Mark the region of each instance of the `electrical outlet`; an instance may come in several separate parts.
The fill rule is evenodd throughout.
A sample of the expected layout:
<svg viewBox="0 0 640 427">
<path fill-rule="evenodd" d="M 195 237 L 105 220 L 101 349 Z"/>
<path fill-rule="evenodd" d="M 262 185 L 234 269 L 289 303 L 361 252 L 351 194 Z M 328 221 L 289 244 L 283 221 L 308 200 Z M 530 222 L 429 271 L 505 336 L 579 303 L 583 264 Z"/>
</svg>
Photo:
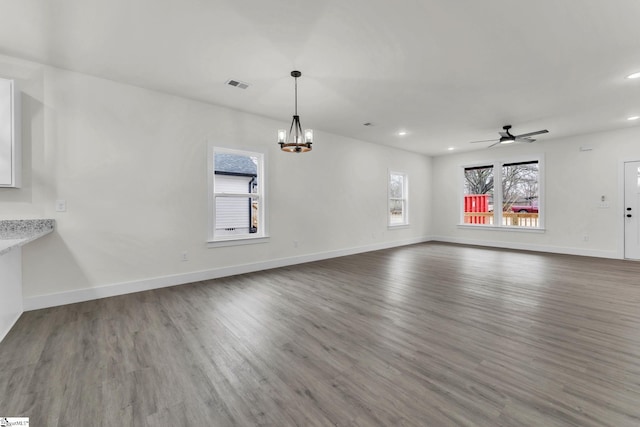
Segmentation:
<svg viewBox="0 0 640 427">
<path fill-rule="evenodd" d="M 601 208 L 608 208 L 610 207 L 610 203 L 606 201 L 601 201 L 603 202 L 599 202 L 598 207 Z"/>
<path fill-rule="evenodd" d="M 182 256 L 181 261 L 183 262 L 188 261 L 188 254 L 185 250 L 183 253 L 182 251 Z"/>
<path fill-rule="evenodd" d="M 66 200 L 62 199 L 59 199 L 55 201 L 55 211 L 58 212 L 66 212 L 67 209 Z"/>
<path fill-rule="evenodd" d="M 588 242 L 589 240 L 589 235 L 587 234 L 583 234 L 583 240 L 584 242 Z"/>
<path fill-rule="evenodd" d="M 294 248 L 298 248 L 299 244 L 300 243 L 296 240 L 293 241 L 293 246 Z"/>
</svg>

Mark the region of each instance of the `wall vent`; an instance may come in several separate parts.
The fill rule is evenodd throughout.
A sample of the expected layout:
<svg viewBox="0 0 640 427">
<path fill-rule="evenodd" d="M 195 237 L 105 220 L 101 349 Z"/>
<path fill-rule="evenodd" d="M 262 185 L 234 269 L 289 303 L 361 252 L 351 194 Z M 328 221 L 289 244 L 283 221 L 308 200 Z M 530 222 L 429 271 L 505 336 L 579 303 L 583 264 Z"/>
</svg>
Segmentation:
<svg viewBox="0 0 640 427">
<path fill-rule="evenodd" d="M 232 79 L 230 79 L 225 82 L 228 85 L 236 87 L 242 89 L 247 89 L 249 86 L 249 84 L 238 80 Z"/>
</svg>

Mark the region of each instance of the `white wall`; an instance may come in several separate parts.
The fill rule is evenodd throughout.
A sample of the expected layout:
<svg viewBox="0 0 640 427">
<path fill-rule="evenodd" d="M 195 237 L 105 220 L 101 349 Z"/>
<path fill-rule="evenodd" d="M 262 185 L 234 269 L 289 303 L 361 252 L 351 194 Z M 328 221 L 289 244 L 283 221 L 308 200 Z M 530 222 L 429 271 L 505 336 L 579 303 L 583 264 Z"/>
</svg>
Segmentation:
<svg viewBox="0 0 640 427">
<path fill-rule="evenodd" d="M 275 140 L 275 132 L 283 123 L 195 101 L 49 67 L 39 67 L 31 85 L 41 88 L 24 127 L 35 129 L 27 135 L 25 157 L 25 188 L 0 191 L 0 213 L 3 218 L 52 217 L 58 222 L 56 232 L 23 248 L 23 286 L 28 308 L 110 294 L 104 287 L 114 286 L 120 293 L 144 282 L 145 287 L 207 277 L 207 272 L 250 264 L 262 266 L 299 256 L 318 257 L 418 241 L 428 236 L 431 166 L 428 157 L 316 131 L 313 152 L 299 155 L 280 152 Z M 270 242 L 248 246 L 207 248 L 207 145 L 210 141 L 219 146 L 266 152 L 267 195 Z M 395 230 L 387 229 L 387 169 L 406 171 L 411 178 L 410 228 Z M 55 199 L 66 199 L 68 212 L 54 212 Z M 189 261 L 181 262 L 182 251 L 188 251 Z M 45 297 L 53 293 L 64 298 Z"/>
<path fill-rule="evenodd" d="M 433 158 L 434 205 L 432 226 L 438 240 L 466 243 L 616 258 L 623 258 L 623 199 L 621 169 L 623 160 L 640 160 L 640 127 L 630 127 L 625 129 L 562 139 L 550 139 L 532 144 L 521 144 Z M 477 162 L 526 157 L 528 155 L 543 155 L 545 160 L 545 197 L 546 231 L 540 234 L 535 233 L 469 229 L 458 227 L 460 203 L 460 166 Z M 609 209 L 598 208 L 600 198 L 604 195 L 611 205 Z M 580 147 L 590 147 L 593 151 L 580 151 Z M 589 240 L 584 242 L 584 235 L 588 235 Z"/>
<path fill-rule="evenodd" d="M 640 127 L 630 129 L 432 158 L 317 131 L 313 152 L 300 155 L 279 152 L 274 134 L 283 123 L 204 103 L 0 56 L 0 76 L 18 78 L 23 86 L 24 177 L 22 189 L 0 189 L 0 219 L 52 217 L 57 220 L 57 232 L 23 247 L 23 283 L 28 308 L 105 295 L 223 274 L 400 244 L 426 239 L 433 233 L 439 240 L 622 258 L 622 187 L 620 168 L 623 160 L 640 160 Z M 546 174 L 546 231 L 542 234 L 458 229 L 460 165 L 482 161 L 527 156 L 544 154 Z M 207 248 L 207 143 L 265 152 L 270 242 L 236 247 Z M 408 172 L 410 180 L 410 228 L 391 230 L 387 228 L 387 169 Z M 55 199 L 67 199 L 68 212 L 55 213 Z M 602 194 L 612 203 L 609 209 L 597 208 Z M 189 253 L 188 262 L 181 262 L 183 250 Z M 594 150 L 581 153 L 579 146 L 589 146 Z"/>
<path fill-rule="evenodd" d="M 0 255 L 0 296 L 0 342 L 1 342 L 23 312 L 23 304 L 21 286 L 21 247 L 14 247 L 7 253 Z"/>
</svg>

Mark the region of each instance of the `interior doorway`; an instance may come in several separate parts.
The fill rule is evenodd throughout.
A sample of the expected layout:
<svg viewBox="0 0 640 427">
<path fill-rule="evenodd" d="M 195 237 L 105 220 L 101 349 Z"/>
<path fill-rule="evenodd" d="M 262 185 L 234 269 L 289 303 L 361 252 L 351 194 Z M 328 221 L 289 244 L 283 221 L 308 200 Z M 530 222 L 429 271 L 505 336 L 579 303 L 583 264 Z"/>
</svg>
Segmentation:
<svg viewBox="0 0 640 427">
<path fill-rule="evenodd" d="M 624 257 L 627 259 L 640 260 L 640 161 L 625 162 L 624 195 Z"/>
</svg>

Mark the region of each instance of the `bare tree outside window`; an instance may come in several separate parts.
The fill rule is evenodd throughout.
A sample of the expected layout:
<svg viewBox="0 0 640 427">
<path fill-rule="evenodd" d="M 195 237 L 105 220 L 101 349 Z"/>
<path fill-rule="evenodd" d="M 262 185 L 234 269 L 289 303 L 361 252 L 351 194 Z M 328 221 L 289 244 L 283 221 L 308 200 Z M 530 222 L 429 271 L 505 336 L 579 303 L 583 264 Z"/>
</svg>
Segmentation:
<svg viewBox="0 0 640 427">
<path fill-rule="evenodd" d="M 507 164 L 503 165 L 502 172 L 503 211 L 517 211 L 524 210 L 529 211 L 528 207 L 537 208 L 538 204 L 538 185 L 539 167 L 537 162 L 528 162 L 530 163 Z M 516 209 L 512 209 L 515 205 Z"/>
<path fill-rule="evenodd" d="M 465 194 L 493 194 L 494 181 L 493 170 L 493 166 L 483 166 L 481 167 L 465 168 Z"/>
</svg>

